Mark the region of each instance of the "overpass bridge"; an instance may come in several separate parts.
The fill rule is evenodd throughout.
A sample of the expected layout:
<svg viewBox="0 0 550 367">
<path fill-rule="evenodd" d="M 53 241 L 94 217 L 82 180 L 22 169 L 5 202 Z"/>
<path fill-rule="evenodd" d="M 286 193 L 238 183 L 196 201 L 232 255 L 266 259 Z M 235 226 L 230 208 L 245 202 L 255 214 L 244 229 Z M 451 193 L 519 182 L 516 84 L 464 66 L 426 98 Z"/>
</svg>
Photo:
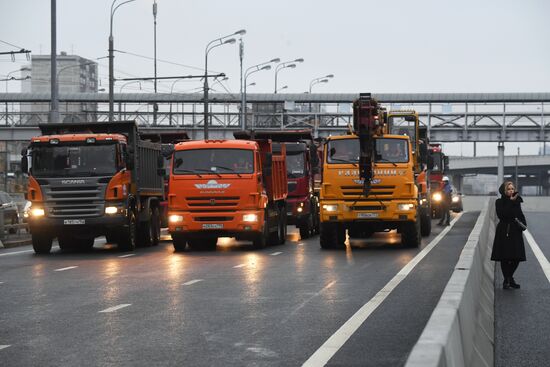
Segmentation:
<svg viewBox="0 0 550 367">
<path fill-rule="evenodd" d="M 527 186 L 538 186 L 541 188 L 540 193 L 548 196 L 550 187 L 550 156 L 538 155 L 525 155 L 521 156 L 504 156 L 504 176 L 515 182 L 517 173 L 518 178 L 518 183 L 520 187 Z M 487 157 L 449 157 L 449 170 L 448 175 L 452 177 L 453 184 L 460 190 L 462 187 L 462 181 L 465 176 L 471 176 L 481 174 L 497 175 L 498 171 L 498 156 L 489 156 Z"/>
</svg>

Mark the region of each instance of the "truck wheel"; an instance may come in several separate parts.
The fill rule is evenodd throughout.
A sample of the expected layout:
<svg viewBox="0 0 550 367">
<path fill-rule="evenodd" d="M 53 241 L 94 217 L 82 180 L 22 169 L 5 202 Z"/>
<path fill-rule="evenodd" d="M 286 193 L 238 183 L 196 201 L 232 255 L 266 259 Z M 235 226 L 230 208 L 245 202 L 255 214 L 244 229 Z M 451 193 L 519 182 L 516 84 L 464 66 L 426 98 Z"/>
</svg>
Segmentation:
<svg viewBox="0 0 550 367">
<path fill-rule="evenodd" d="M 310 237 L 312 235 L 313 231 L 313 216 L 311 213 L 304 222 L 300 224 L 299 230 L 301 239 L 306 239 Z"/>
<path fill-rule="evenodd" d="M 337 249 L 345 248 L 345 230 L 343 226 L 338 223 L 321 223 L 320 228 L 320 245 L 322 249 L 339 248 Z"/>
<path fill-rule="evenodd" d="M 32 242 L 33 248 L 36 254 L 46 254 L 50 253 L 52 245 L 53 238 L 38 234 L 32 234 Z"/>
<path fill-rule="evenodd" d="M 256 237 L 253 241 L 253 247 L 256 249 L 260 249 L 266 247 L 269 234 L 268 227 L 268 222 L 267 211 L 265 211 L 264 218 L 264 222 L 263 231 L 256 236 Z"/>
<path fill-rule="evenodd" d="M 319 234 L 320 232 L 320 216 L 318 208 L 317 202 L 315 202 L 312 207 L 313 213 L 313 223 L 314 221 L 313 229 L 313 233 L 315 234 Z"/>
<path fill-rule="evenodd" d="M 428 211 L 426 211 L 428 210 L 420 212 L 422 213 L 420 218 L 421 222 L 421 235 L 424 236 L 429 236 L 431 232 L 431 217 Z"/>
<path fill-rule="evenodd" d="M 91 251 L 93 247 L 95 242 L 95 238 L 93 237 L 89 237 L 81 240 L 81 242 L 79 245 L 79 249 L 81 249 L 83 251 Z"/>
<path fill-rule="evenodd" d="M 139 222 L 137 226 L 136 246 L 150 246 L 152 243 L 152 228 L 151 224 L 153 212 L 152 208 L 148 208 L 148 216 L 149 220 L 147 221 Z"/>
<path fill-rule="evenodd" d="M 173 234 L 172 236 L 174 249 L 176 252 L 180 252 L 185 250 L 187 243 L 187 239 L 182 235 L 177 235 Z"/>
<path fill-rule="evenodd" d="M 152 212 L 152 213 L 150 221 L 150 232 L 151 244 L 152 246 L 156 246 L 159 244 L 160 240 L 161 223 L 161 219 L 158 208 L 154 208 Z"/>
<path fill-rule="evenodd" d="M 123 227 L 121 231 L 118 236 L 118 248 L 122 251 L 131 251 L 135 250 L 136 244 L 136 220 L 135 213 L 131 209 L 129 216 L 127 220 L 127 225 Z"/>
<path fill-rule="evenodd" d="M 417 220 L 414 222 L 407 222 L 404 227 L 401 233 L 402 239 L 402 245 L 406 247 L 414 248 L 418 248 L 420 246 L 421 240 L 420 218 L 417 214 Z"/>
<path fill-rule="evenodd" d="M 280 228 L 279 239 L 279 244 L 285 244 L 286 240 L 287 232 L 287 224 L 286 209 L 284 206 L 280 209 L 279 214 L 279 219 L 281 224 Z"/>
<path fill-rule="evenodd" d="M 109 233 L 105 235 L 106 241 L 108 243 L 112 244 L 117 242 L 117 238 L 115 234 L 113 233 Z"/>
</svg>

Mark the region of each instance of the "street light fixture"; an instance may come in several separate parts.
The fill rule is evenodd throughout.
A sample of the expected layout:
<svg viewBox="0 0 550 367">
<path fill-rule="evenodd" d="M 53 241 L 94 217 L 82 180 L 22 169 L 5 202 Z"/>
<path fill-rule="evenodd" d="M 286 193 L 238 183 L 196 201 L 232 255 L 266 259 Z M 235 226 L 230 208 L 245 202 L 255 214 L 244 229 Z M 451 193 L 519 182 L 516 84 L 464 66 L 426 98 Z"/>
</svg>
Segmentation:
<svg viewBox="0 0 550 367">
<path fill-rule="evenodd" d="M 113 18 L 116 11 L 119 7 L 125 4 L 132 2 L 137 0 L 127 0 L 119 4 L 115 7 L 117 0 L 113 0 L 111 7 L 110 16 L 110 22 L 109 45 L 109 50 L 108 48 L 109 58 L 109 122 L 112 122 L 114 117 L 114 57 L 113 53 L 114 51 L 113 28 Z"/>
<path fill-rule="evenodd" d="M 138 83 L 139 85 L 139 89 L 142 90 L 142 88 L 141 81 L 130 81 L 125 83 L 120 86 L 119 93 L 122 93 L 123 88 L 128 85 L 134 83 Z"/>
<path fill-rule="evenodd" d="M 288 88 L 288 85 L 286 85 L 282 87 L 277 90 L 277 92 Z"/>
<path fill-rule="evenodd" d="M 275 58 L 268 61 L 257 64 L 247 68 L 244 74 L 244 82 L 243 93 L 241 93 L 241 111 L 240 115 L 241 125 L 242 129 L 245 129 L 245 124 L 246 113 L 245 115 L 246 107 L 246 96 L 247 84 L 246 80 L 249 75 L 255 72 L 263 70 L 271 70 L 271 64 L 279 63 L 281 58 Z"/>
<path fill-rule="evenodd" d="M 311 95 L 313 85 L 321 83 L 327 83 L 329 80 L 330 79 L 334 77 L 334 75 L 332 74 L 328 74 L 328 75 L 311 80 L 309 87 L 309 92 Z"/>
<path fill-rule="evenodd" d="M 304 60 L 303 58 L 299 58 L 291 61 L 284 62 L 278 65 L 275 70 L 275 81 L 274 92 L 276 95 L 277 91 L 277 79 L 279 71 L 285 68 L 295 68 L 297 63 L 301 63 L 305 61 Z"/>
<path fill-rule="evenodd" d="M 210 51 L 216 47 L 221 46 L 225 44 L 234 44 L 237 40 L 234 38 L 228 38 L 237 35 L 241 36 L 246 34 L 246 30 L 242 29 L 229 35 L 224 36 L 211 41 L 207 45 L 205 49 L 205 63 L 204 86 L 204 103 L 203 112 L 204 135 L 204 139 L 207 140 L 208 138 L 208 128 L 209 110 L 208 81 L 208 55 Z"/>
</svg>

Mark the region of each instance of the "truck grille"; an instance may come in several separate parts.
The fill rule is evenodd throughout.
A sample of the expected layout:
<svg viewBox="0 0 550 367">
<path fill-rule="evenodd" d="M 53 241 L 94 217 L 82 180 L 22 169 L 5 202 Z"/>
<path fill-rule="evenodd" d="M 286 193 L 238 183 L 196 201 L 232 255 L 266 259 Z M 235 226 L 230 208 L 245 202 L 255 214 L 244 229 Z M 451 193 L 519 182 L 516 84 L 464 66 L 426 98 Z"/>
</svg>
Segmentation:
<svg viewBox="0 0 550 367">
<path fill-rule="evenodd" d="M 378 196 L 392 196 L 394 192 L 395 186 L 373 185 L 370 192 L 369 196 L 373 195 Z M 361 196 L 363 195 L 362 186 L 356 185 L 351 186 L 341 186 L 342 193 L 344 197 L 350 197 Z"/>
<path fill-rule="evenodd" d="M 202 208 L 208 209 L 209 208 L 227 209 L 236 208 L 239 202 L 240 197 L 236 196 L 237 197 L 187 197 L 186 200 L 189 207 L 193 209 Z"/>
<path fill-rule="evenodd" d="M 99 179 L 94 178 L 92 179 L 87 178 L 85 184 L 79 185 L 64 185 L 60 183 L 60 179 L 49 179 L 43 183 L 42 187 L 45 198 L 45 209 L 47 217 L 60 218 L 76 218 L 95 217 L 103 215 L 105 203 L 104 196 L 106 185 L 105 183 L 99 183 Z"/>
<path fill-rule="evenodd" d="M 218 222 L 229 221 L 233 220 L 233 217 L 229 216 L 217 216 L 215 217 L 194 217 L 194 220 L 200 222 Z"/>
</svg>

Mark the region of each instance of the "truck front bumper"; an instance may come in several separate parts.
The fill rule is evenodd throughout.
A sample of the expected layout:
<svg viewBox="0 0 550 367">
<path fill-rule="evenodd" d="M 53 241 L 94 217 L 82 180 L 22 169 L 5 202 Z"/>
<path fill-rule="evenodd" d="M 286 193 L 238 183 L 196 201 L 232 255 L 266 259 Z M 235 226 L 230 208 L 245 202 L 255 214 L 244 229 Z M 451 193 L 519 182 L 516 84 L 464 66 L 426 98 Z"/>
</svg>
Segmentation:
<svg viewBox="0 0 550 367">
<path fill-rule="evenodd" d="M 102 235 L 110 231 L 118 229 L 127 224 L 126 216 L 122 214 L 106 215 L 96 217 L 74 218 L 31 217 L 28 218 L 29 226 L 31 233 L 47 233 L 55 237 L 60 234 L 76 234 L 86 236 L 93 236 Z"/>
<path fill-rule="evenodd" d="M 378 222 L 392 222 L 415 221 L 417 214 L 417 202 L 404 200 L 386 201 L 382 201 L 383 206 L 378 201 L 369 201 L 367 205 L 363 202 L 348 202 L 333 200 L 323 200 L 320 205 L 320 216 L 321 222 L 355 222 L 359 221 Z M 363 206 L 372 206 L 373 209 L 364 210 L 356 208 Z"/>
<path fill-rule="evenodd" d="M 168 217 L 168 227 L 170 234 L 183 235 L 191 235 L 195 237 L 247 237 L 248 233 L 252 237 L 263 231 L 264 221 L 264 209 L 259 210 L 246 210 L 231 212 L 207 212 L 201 213 L 181 211 L 169 210 Z"/>
</svg>

